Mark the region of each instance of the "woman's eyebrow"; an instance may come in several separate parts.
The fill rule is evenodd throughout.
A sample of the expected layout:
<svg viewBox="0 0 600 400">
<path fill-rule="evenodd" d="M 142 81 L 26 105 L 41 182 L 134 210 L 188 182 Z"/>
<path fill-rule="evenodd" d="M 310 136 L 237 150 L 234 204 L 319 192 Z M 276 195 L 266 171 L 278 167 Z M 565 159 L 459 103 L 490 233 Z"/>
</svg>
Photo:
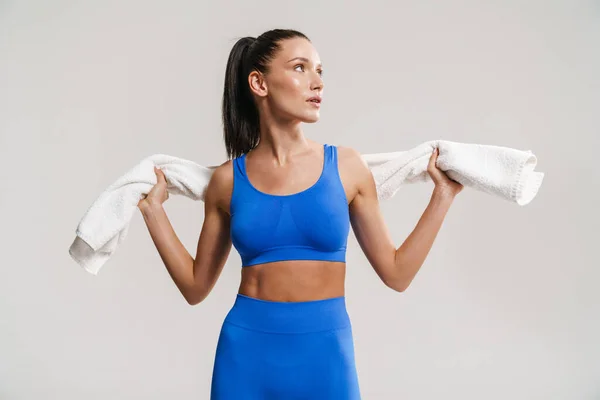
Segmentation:
<svg viewBox="0 0 600 400">
<path fill-rule="evenodd" d="M 304 57 L 295 57 L 287 61 L 288 63 L 293 61 L 296 60 L 300 60 L 305 62 L 310 63 L 310 60 Z M 319 67 L 322 67 L 322 64 L 320 63 L 316 65 Z"/>
</svg>

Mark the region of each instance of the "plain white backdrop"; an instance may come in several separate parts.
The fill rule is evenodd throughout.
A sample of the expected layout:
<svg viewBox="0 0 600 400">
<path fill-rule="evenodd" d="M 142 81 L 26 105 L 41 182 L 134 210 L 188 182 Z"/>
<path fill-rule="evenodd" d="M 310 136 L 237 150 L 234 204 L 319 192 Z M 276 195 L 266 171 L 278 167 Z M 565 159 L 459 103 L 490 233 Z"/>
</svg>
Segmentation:
<svg viewBox="0 0 600 400">
<path fill-rule="evenodd" d="M 0 248 L 0 400 L 58 399 L 208 399 L 214 354 L 221 323 L 235 298 L 240 280 L 240 259 L 235 249 L 210 297 L 194 308 L 186 303 L 167 274 L 139 213 L 133 219 L 127 239 L 96 277 L 85 272 L 67 255 L 78 221 L 100 192 L 139 160 L 153 153 L 166 153 L 212 166 L 225 161 L 220 112 L 226 58 L 236 39 L 274 28 L 296 28 L 311 37 L 323 60 L 325 88 L 320 122 L 305 126 L 306 135 L 320 142 L 351 146 L 364 153 L 405 150 L 427 140 L 439 139 L 506 146 L 535 152 L 545 179 L 536 199 L 524 207 L 466 188 L 455 200 L 426 262 L 406 293 L 395 293 L 378 280 L 351 233 L 348 252 L 347 302 L 354 329 L 357 363 L 363 397 L 368 400 L 406 399 L 567 400 L 600 399 L 600 308 L 598 246 L 600 175 L 598 161 L 600 106 L 600 4 L 596 1 L 337 1 L 211 1 L 18 1 L 0 0 Z M 380 206 L 398 247 L 412 230 L 428 202 L 433 186 L 423 184 L 406 187 Z M 164 205 L 180 239 L 194 255 L 203 217 L 203 204 L 173 195 Z"/>
</svg>

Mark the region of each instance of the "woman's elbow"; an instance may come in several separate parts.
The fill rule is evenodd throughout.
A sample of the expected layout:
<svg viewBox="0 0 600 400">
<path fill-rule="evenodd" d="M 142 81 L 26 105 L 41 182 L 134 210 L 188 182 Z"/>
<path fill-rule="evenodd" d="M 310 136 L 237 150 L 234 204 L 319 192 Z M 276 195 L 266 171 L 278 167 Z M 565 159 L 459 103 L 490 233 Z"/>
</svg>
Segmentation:
<svg viewBox="0 0 600 400">
<path fill-rule="evenodd" d="M 411 282 L 408 282 L 404 279 L 396 277 L 389 277 L 391 278 L 383 279 L 384 284 L 389 288 L 397 292 L 401 293 L 405 291 L 408 287 L 410 283 Z"/>
<path fill-rule="evenodd" d="M 195 293 L 190 293 L 186 295 L 184 295 L 184 297 L 186 301 L 189 305 L 194 306 L 202 302 L 207 296 L 207 294 L 197 292 Z"/>
<path fill-rule="evenodd" d="M 397 292 L 401 293 L 405 291 L 408 287 L 408 285 L 401 284 L 395 283 L 386 283 L 386 286 L 392 289 Z"/>
<path fill-rule="evenodd" d="M 195 297 L 185 297 L 186 302 L 191 306 L 194 306 L 200 303 L 204 300 L 203 298 Z"/>
<path fill-rule="evenodd" d="M 195 287 L 191 287 L 190 289 L 186 290 L 182 290 L 181 293 L 188 304 L 192 306 L 196 305 L 200 303 L 207 297 L 207 293 L 205 291 Z"/>
<path fill-rule="evenodd" d="M 197 298 L 193 298 L 188 296 L 189 297 L 184 296 L 185 299 L 189 306 L 194 306 L 200 303 L 202 300 Z"/>
</svg>

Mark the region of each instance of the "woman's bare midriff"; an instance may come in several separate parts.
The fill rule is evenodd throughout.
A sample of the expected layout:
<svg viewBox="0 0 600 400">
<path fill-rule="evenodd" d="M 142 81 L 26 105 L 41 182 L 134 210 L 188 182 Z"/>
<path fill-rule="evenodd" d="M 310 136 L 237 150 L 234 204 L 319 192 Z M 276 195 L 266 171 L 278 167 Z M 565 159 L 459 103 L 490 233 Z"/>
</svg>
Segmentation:
<svg viewBox="0 0 600 400">
<path fill-rule="evenodd" d="M 345 292 L 345 278 L 346 264 L 342 262 L 330 262 L 305 260 L 297 261 L 282 261 L 243 267 L 241 283 L 239 289 L 239 294 L 267 301 L 292 302 L 319 300 L 344 296 Z"/>
</svg>

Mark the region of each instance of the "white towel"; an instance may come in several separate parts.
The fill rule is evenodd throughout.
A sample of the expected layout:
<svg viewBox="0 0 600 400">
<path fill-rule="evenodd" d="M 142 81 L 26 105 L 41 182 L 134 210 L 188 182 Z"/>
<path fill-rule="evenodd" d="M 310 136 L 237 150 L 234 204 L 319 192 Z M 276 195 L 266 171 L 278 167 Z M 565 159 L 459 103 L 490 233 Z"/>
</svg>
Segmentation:
<svg viewBox="0 0 600 400">
<path fill-rule="evenodd" d="M 361 155 L 371 170 L 376 183 L 378 198 L 384 200 L 393 197 L 400 187 L 406 184 L 432 181 L 426 169 L 434 147 L 440 148 L 436 166 L 446 172 L 449 177 L 468 187 L 497 196 L 520 205 L 526 205 L 535 197 L 545 174 L 534 171 L 538 159 L 532 152 L 491 145 L 460 143 L 442 140 L 431 140 L 407 151 L 367 154 Z M 207 184 L 217 166 L 203 166 L 189 160 L 162 154 L 155 154 L 144 159 L 109 186 L 90 206 L 77 226 L 75 239 L 68 250 L 71 257 L 87 271 L 96 275 L 105 262 L 109 259 L 126 236 L 131 219 L 136 211 L 138 202 L 157 183 L 153 166 L 162 168 L 168 182 L 167 189 L 170 194 L 179 194 L 195 200 L 203 200 Z"/>
</svg>

